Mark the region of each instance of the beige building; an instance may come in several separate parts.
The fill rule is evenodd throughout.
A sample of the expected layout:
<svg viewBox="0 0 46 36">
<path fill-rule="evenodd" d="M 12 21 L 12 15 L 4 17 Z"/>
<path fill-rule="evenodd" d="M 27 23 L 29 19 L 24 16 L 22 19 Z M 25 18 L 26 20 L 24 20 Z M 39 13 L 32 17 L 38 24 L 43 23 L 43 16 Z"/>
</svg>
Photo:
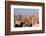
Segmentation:
<svg viewBox="0 0 46 36">
<path fill-rule="evenodd" d="M 17 15 L 17 17 L 16 15 L 14 19 L 16 24 L 16 22 L 17 22 L 21 23 L 19 22 L 27 23 L 29 23 L 32 24 L 30 23 L 34 24 L 36 19 L 38 20 L 39 19 L 38 16 L 31 16 L 21 15 Z"/>
</svg>

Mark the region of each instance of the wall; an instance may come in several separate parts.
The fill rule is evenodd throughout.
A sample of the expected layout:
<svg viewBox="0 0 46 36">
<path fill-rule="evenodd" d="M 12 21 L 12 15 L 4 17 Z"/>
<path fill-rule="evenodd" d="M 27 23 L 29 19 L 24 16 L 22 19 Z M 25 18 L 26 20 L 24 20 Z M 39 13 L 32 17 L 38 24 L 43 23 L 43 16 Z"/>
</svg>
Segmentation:
<svg viewBox="0 0 46 36">
<path fill-rule="evenodd" d="M 0 36 L 5 36 L 5 3 L 4 2 L 5 2 L 5 0 L 0 0 Z M 10 36 L 46 36 L 46 33 L 40 33 L 40 34 L 24 34 L 24 35 L 10 35 Z M 44 2 L 45 4 L 46 0 L 19 0 L 19 1 L 28 1 L 28 2 L 42 2 L 42 3 Z M 12 0 L 12 1 L 15 1 L 15 0 Z M 45 23 L 45 26 L 46 26 L 46 23 Z M 46 32 L 46 29 L 45 29 L 45 32 Z M 16 0 L 17 2 L 18 0 Z M 46 7 L 45 7 L 46 10 Z M 46 11 L 45 12 L 46 13 Z M 46 16 L 45 17 L 46 18 Z M 46 6 L 46 5 L 45 5 Z M 45 15 L 46 15 L 46 14 Z M 46 20 L 46 19 L 45 20 Z M 46 28 L 46 27 L 45 28 Z M 8 36 L 8 35 L 7 36 Z"/>
</svg>

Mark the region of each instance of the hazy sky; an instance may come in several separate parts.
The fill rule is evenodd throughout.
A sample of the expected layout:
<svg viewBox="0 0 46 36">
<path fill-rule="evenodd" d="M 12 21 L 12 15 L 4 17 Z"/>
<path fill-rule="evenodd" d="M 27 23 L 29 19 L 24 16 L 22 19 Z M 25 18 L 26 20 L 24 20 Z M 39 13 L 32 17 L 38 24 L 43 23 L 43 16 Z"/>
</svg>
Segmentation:
<svg viewBox="0 0 46 36">
<path fill-rule="evenodd" d="M 32 15 L 32 13 L 35 13 L 35 15 L 38 15 L 39 11 L 39 9 L 34 9 L 22 8 L 14 8 L 14 15 L 21 15 L 19 14 L 24 15 Z"/>
</svg>

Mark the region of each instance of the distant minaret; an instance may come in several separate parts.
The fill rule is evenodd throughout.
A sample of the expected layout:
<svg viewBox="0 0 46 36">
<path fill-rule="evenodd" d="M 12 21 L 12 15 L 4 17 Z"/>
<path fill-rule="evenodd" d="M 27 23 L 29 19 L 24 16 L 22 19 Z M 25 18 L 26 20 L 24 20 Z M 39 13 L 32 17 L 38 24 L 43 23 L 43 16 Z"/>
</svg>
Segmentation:
<svg viewBox="0 0 46 36">
<path fill-rule="evenodd" d="M 35 14 L 34 16 L 35 13 L 33 11 L 32 16 L 32 27 L 34 24 L 34 20 Z"/>
</svg>

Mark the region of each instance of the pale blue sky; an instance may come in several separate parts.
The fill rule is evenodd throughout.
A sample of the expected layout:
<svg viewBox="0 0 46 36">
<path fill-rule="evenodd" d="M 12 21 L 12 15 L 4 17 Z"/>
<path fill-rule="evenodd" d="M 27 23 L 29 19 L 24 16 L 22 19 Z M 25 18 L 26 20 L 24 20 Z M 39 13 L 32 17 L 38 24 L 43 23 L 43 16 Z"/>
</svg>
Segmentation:
<svg viewBox="0 0 46 36">
<path fill-rule="evenodd" d="M 35 15 L 38 15 L 39 11 L 39 9 L 35 9 L 23 8 L 14 8 L 14 15 L 32 15 L 32 13 L 35 13 Z"/>
</svg>

